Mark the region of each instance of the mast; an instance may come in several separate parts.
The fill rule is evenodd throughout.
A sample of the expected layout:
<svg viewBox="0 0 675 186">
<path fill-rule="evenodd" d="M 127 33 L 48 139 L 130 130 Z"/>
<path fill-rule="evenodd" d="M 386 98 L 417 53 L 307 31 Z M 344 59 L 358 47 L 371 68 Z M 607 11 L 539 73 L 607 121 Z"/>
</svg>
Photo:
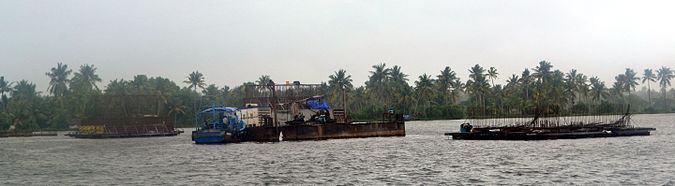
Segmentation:
<svg viewBox="0 0 675 186">
<path fill-rule="evenodd" d="M 347 113 L 347 109 L 348 105 L 347 107 L 346 95 L 346 91 L 344 87 L 342 87 L 342 95 L 343 107 L 344 111 L 345 123 L 347 123 L 347 117 L 348 119 Z"/>
<path fill-rule="evenodd" d="M 271 109 L 272 113 L 274 116 L 273 125 L 276 127 L 278 127 L 278 123 L 277 114 L 276 108 L 277 100 L 275 92 L 275 83 L 271 80 L 267 83 L 267 87 L 271 90 L 272 95 L 272 99 L 269 102 Z"/>
</svg>

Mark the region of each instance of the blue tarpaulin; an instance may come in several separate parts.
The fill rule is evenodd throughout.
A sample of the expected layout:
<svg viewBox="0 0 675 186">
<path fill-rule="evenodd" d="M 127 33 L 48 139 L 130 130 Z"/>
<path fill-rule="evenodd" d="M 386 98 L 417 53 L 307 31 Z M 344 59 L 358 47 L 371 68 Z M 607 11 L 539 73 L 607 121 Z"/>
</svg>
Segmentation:
<svg viewBox="0 0 675 186">
<path fill-rule="evenodd" d="M 200 113 L 209 113 L 230 112 L 236 112 L 237 110 L 237 108 L 231 107 L 210 107 L 212 108 L 208 108 L 201 111 Z"/>
<path fill-rule="evenodd" d="M 329 106 L 327 102 L 325 101 L 320 100 L 316 99 L 309 99 L 308 101 L 307 99 L 307 104 L 310 109 L 329 109 Z"/>
</svg>

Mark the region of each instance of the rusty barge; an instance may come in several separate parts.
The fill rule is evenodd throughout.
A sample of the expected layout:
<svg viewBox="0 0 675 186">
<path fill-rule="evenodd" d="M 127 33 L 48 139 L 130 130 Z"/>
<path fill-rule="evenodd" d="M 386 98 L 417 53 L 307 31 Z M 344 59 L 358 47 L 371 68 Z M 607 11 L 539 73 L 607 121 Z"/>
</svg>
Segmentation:
<svg viewBox="0 0 675 186">
<path fill-rule="evenodd" d="M 246 129 L 246 141 L 266 142 L 287 141 L 318 140 L 332 139 L 353 138 L 378 137 L 405 136 L 405 125 L 402 117 L 398 118 L 392 118 L 387 121 L 359 122 L 343 123 L 308 124 L 296 125 L 289 125 L 276 127 L 270 126 L 251 127 Z"/>
<path fill-rule="evenodd" d="M 85 121 L 83 125 L 79 126 L 77 131 L 66 134 L 68 136 L 78 138 L 100 139 L 105 138 L 119 138 L 142 137 L 176 136 L 184 131 L 175 128 L 172 121 L 167 118 L 158 117 L 153 115 L 134 118 L 106 119 L 89 120 Z"/>
<path fill-rule="evenodd" d="M 245 126 L 243 130 L 231 130 L 239 127 L 229 127 L 219 128 L 207 122 L 203 127 L 197 129 L 192 135 L 192 140 L 199 144 L 204 141 L 221 143 L 250 141 L 255 142 L 268 142 L 314 140 L 353 138 L 378 137 L 405 136 L 405 123 L 402 115 L 391 112 L 383 113 L 380 120 L 360 122 L 349 120 L 347 109 L 335 109 L 330 107 L 319 84 L 301 84 L 297 82 L 278 85 L 271 81 L 264 85 L 245 85 L 244 106 L 238 110 L 234 116 L 238 122 L 240 119 Z M 217 140 L 213 140 L 214 129 L 221 130 Z M 214 121 L 218 127 L 221 123 L 218 119 Z M 345 96 L 341 105 L 346 105 Z M 233 136 L 237 136 L 237 139 L 229 139 Z M 226 118 L 232 119 L 232 115 Z"/>
<path fill-rule="evenodd" d="M 13 131 L 11 132 L 0 132 L 0 138 L 5 137 L 27 137 L 46 136 L 56 136 L 58 135 L 57 132 L 53 131 L 43 131 L 25 132 L 19 132 Z"/>
<path fill-rule="evenodd" d="M 173 119 L 169 117 L 166 101 L 164 97 L 151 95 L 101 95 L 99 96 L 92 96 L 87 99 L 85 116 L 77 122 L 77 130 L 65 135 L 76 138 L 100 139 L 107 138 L 155 137 L 168 136 L 175 136 L 183 132 L 182 130 L 175 128 Z"/>
<path fill-rule="evenodd" d="M 510 126 L 481 126 L 475 127 L 469 123 L 463 123 L 460 127 L 459 132 L 445 133 L 446 136 L 450 136 L 456 140 L 542 140 L 565 139 L 593 138 L 610 137 L 643 136 L 649 136 L 651 132 L 656 130 L 655 128 L 643 127 L 637 127 L 631 124 L 631 113 L 625 113 L 624 115 L 602 116 L 591 116 L 591 122 L 583 117 L 566 117 L 561 120 L 561 117 L 547 118 L 534 117 L 531 121 L 519 122 L 515 122 Z"/>
</svg>

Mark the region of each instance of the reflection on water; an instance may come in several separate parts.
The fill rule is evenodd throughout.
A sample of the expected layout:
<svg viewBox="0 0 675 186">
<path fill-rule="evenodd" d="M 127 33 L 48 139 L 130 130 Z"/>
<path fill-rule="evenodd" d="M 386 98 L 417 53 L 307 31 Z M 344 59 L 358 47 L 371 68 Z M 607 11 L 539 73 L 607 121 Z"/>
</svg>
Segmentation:
<svg viewBox="0 0 675 186">
<path fill-rule="evenodd" d="M 220 184 L 375 184 L 391 183 L 412 184 L 599 184 L 663 185 L 675 180 L 675 129 L 673 125 L 675 114 L 659 115 L 635 115 L 633 121 L 640 126 L 657 128 L 653 136 L 539 141 L 453 141 L 444 136 L 443 132 L 456 131 L 461 121 L 430 121 L 408 122 L 406 137 L 348 139 L 332 140 L 271 143 L 248 143 L 221 145 L 194 145 L 190 140 L 190 131 L 176 137 L 113 139 L 77 139 L 61 136 L 56 137 L 0 138 L 0 185 L 27 184 L 71 185 L 76 184 L 167 184 L 171 185 Z"/>
</svg>

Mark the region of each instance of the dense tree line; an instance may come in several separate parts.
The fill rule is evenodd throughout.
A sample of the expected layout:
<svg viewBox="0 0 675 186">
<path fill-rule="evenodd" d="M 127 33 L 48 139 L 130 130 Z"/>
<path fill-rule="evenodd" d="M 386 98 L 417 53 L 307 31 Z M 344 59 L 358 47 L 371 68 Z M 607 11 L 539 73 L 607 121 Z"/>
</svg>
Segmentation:
<svg viewBox="0 0 675 186">
<path fill-rule="evenodd" d="M 397 109 L 404 113 L 408 113 L 419 119 L 440 119 L 474 117 L 505 117 L 541 115 L 570 115 L 615 114 L 625 112 L 629 106 L 632 113 L 674 112 L 675 108 L 672 104 L 675 90 L 667 91 L 674 76 L 673 71 L 667 67 L 657 68 L 656 73 L 651 69 L 645 69 L 642 77 L 632 69 L 626 69 L 625 73 L 616 75 L 614 85 L 609 87 L 597 77 L 590 77 L 573 69 L 566 73 L 555 69 L 551 63 L 542 60 L 533 68 L 526 68 L 519 74 L 513 74 L 506 79 L 506 85 L 498 84 L 494 82 L 500 75 L 495 67 L 486 68 L 477 64 L 468 69 L 469 79 L 463 82 L 450 67 L 446 67 L 435 75 L 422 74 L 415 80 L 413 85 L 408 85 L 408 75 L 404 74 L 398 65 L 387 69 L 386 64 L 374 65 L 368 80 L 364 86 L 353 88 L 350 77 L 342 69 L 329 77 L 329 86 L 333 103 L 340 92 L 346 92 L 350 104 L 348 108 L 353 111 L 351 114 L 352 118 L 369 118 L 390 109 Z M 659 85 L 663 97 L 652 97 L 651 82 Z M 636 86 L 644 82 L 648 87 L 636 92 Z"/>
<path fill-rule="evenodd" d="M 385 63 L 373 65 L 365 85 L 356 87 L 347 71 L 343 70 L 334 71 L 322 85 L 327 98 L 334 107 L 347 109 L 351 119 L 376 119 L 388 110 L 409 114 L 418 119 L 444 119 L 487 116 L 494 117 L 505 117 L 522 115 L 545 114 L 571 115 L 578 114 L 605 114 L 621 112 L 629 105 L 632 113 L 675 112 L 675 90 L 671 88 L 671 81 L 675 75 L 669 67 L 661 67 L 655 70 L 646 68 L 640 76 L 635 70 L 627 68 L 624 73 L 616 75 L 611 87 L 597 77 L 590 77 L 574 69 L 566 73 L 555 69 L 551 63 L 542 60 L 533 68 L 526 68 L 521 73 L 507 76 L 505 84 L 495 84 L 500 74 L 495 67 L 486 68 L 477 64 L 467 69 L 470 74 L 466 81 L 461 80 L 452 68 L 446 67 L 433 74 L 423 74 L 411 80 L 401 67 L 396 65 L 389 67 Z M 41 93 L 34 84 L 25 80 L 11 81 L 0 76 L 0 130 L 6 130 L 11 127 L 17 130 L 64 129 L 91 115 L 92 98 L 100 95 L 117 96 L 159 96 L 162 108 L 157 108 L 157 114 L 173 118 L 181 126 L 193 126 L 195 113 L 200 108 L 212 105 L 241 106 L 245 84 L 264 84 L 273 78 L 264 74 L 257 80 L 232 88 L 213 84 L 207 85 L 203 74 L 197 71 L 192 72 L 179 84 L 167 78 L 136 75 L 131 80 L 117 79 L 111 81 L 100 89 L 101 80 L 94 65 L 83 64 L 75 73 L 65 64 L 59 63 L 45 74 L 50 80 L 46 95 Z M 639 90 L 635 90 L 640 83 L 647 85 Z M 651 86 L 659 86 L 655 91 Z"/>
</svg>

